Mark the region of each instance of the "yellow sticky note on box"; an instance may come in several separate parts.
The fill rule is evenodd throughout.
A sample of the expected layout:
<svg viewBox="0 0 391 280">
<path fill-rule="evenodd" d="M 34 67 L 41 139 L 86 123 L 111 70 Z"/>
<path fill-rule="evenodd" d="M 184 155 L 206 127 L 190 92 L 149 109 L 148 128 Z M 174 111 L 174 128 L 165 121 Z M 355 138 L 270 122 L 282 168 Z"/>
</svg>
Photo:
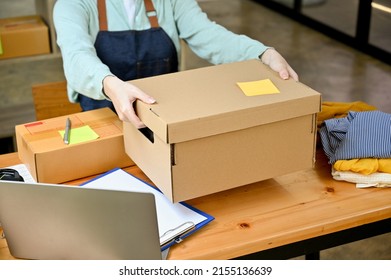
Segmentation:
<svg viewBox="0 0 391 280">
<path fill-rule="evenodd" d="M 97 139 L 99 138 L 99 136 L 90 126 L 86 125 L 81 127 L 75 128 L 71 128 L 70 133 L 70 143 L 68 144 L 75 144 L 84 142 Z M 65 132 L 66 131 L 63 130 L 59 131 L 61 137 L 64 137 Z"/>
<path fill-rule="evenodd" d="M 246 96 L 253 96 L 269 94 L 273 94 L 280 93 L 280 92 L 270 79 L 263 79 L 265 80 L 261 80 L 249 82 L 238 82 L 237 84 L 241 89 Z"/>
</svg>

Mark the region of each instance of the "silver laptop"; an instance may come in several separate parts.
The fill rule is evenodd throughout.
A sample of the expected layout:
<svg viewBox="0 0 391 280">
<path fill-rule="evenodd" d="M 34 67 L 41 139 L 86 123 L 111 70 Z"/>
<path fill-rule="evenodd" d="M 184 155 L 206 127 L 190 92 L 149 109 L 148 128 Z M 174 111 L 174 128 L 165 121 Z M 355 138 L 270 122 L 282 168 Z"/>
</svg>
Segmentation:
<svg viewBox="0 0 391 280">
<path fill-rule="evenodd" d="M 162 259 L 162 254 L 160 246 L 155 200 L 153 194 L 132 192 L 91 189 L 85 187 L 81 187 L 47 184 L 33 184 L 20 182 L 0 181 L 0 222 L 3 228 L 10 252 L 14 257 L 28 259 L 69 259 L 82 260 L 89 259 Z"/>
</svg>

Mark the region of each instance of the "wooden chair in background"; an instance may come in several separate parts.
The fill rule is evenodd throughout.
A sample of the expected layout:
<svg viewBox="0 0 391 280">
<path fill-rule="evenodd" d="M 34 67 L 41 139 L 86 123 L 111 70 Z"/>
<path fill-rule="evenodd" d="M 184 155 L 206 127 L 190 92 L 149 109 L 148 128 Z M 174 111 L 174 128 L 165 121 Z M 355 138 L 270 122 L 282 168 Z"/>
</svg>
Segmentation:
<svg viewBox="0 0 391 280">
<path fill-rule="evenodd" d="M 68 99 L 67 93 L 66 82 L 61 80 L 61 82 L 57 82 L 41 84 L 37 84 L 32 86 L 32 91 L 34 106 L 35 108 L 36 120 L 41 120 L 80 112 L 83 111 L 78 103 L 71 103 Z"/>
</svg>

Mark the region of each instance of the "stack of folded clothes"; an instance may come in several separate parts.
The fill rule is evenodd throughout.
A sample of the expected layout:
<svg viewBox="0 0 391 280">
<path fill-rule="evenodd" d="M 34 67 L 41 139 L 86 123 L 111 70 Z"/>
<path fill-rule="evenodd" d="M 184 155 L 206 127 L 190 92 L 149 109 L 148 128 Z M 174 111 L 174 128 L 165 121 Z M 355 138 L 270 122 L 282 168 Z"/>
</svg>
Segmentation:
<svg viewBox="0 0 391 280">
<path fill-rule="evenodd" d="M 358 187 L 367 187 L 371 186 L 382 187 L 391 187 L 391 115 L 371 108 L 370 111 L 348 111 L 345 117 L 337 117 L 323 120 L 319 127 L 320 140 L 331 165 L 332 163 L 332 174 L 334 179 L 356 183 Z"/>
</svg>

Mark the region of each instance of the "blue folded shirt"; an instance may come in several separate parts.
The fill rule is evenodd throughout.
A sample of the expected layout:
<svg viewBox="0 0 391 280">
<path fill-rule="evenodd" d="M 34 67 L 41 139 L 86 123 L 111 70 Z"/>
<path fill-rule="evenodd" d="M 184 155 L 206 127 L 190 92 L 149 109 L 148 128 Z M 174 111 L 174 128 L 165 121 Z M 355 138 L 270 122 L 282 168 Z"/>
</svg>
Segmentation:
<svg viewBox="0 0 391 280">
<path fill-rule="evenodd" d="M 367 158 L 391 158 L 391 115 L 380 111 L 352 112 L 351 110 L 345 118 L 337 118 L 326 120 L 321 128 L 319 132 L 324 151 L 329 159 L 329 163 L 332 164 L 339 160 Z"/>
</svg>

